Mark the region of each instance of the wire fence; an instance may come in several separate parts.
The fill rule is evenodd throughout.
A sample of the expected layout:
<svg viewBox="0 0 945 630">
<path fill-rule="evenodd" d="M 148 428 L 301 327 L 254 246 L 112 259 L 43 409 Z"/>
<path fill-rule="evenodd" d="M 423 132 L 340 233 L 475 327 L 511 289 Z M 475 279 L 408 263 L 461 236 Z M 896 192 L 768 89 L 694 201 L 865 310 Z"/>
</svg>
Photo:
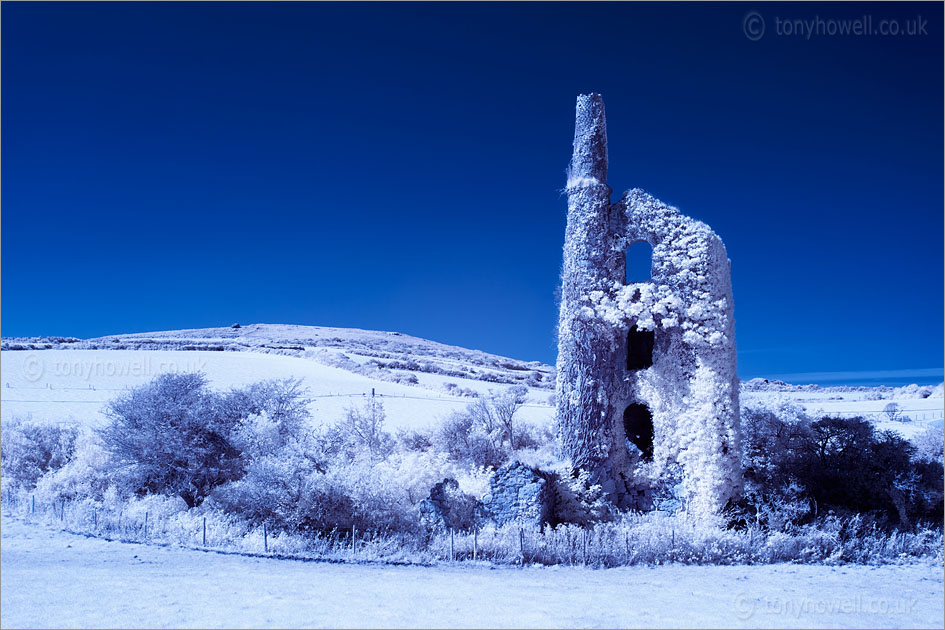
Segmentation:
<svg viewBox="0 0 945 630">
<path fill-rule="evenodd" d="M 878 421 L 887 421 L 904 423 L 933 421 L 937 419 L 945 419 L 945 409 L 932 409 L 928 408 L 920 409 L 898 409 L 893 413 L 883 409 L 875 410 L 847 410 L 817 407 L 810 406 L 820 417 L 842 417 L 847 418 L 862 417 Z"/>
<path fill-rule="evenodd" d="M 842 417 L 864 417 L 875 421 L 926 422 L 945 418 L 945 407 L 938 408 L 900 407 L 892 413 L 884 409 L 850 409 L 836 408 L 829 404 L 823 406 L 823 401 L 800 403 L 811 411 L 820 415 Z M 313 400 L 336 398 L 364 399 L 370 397 L 386 400 L 414 400 L 450 404 L 469 404 L 475 399 L 468 396 L 435 395 L 431 396 L 380 393 L 374 390 L 359 392 L 314 394 L 307 397 Z M 49 383 L 45 387 L 13 386 L 8 381 L 4 386 L 4 391 L 104 391 L 111 392 L 126 391 L 126 388 L 117 388 L 97 387 L 91 383 L 88 387 L 52 387 Z M 107 400 L 86 400 L 71 398 L 41 399 L 15 398 L 3 396 L 3 402 L 30 404 L 104 404 Z M 554 404 L 535 401 L 528 401 L 523 407 L 549 410 L 554 408 Z M 879 405 L 888 405 L 890 401 L 889 400 L 872 401 Z"/>
<path fill-rule="evenodd" d="M 177 547 L 225 554 L 319 562 L 430 565 L 444 563 L 477 563 L 520 566 L 535 564 L 585 566 L 599 568 L 642 564 L 653 565 L 669 563 L 700 564 L 837 563 L 901 563 L 908 558 L 942 561 L 943 537 L 941 528 L 929 527 L 910 532 L 866 528 L 858 515 L 845 519 L 834 518 L 785 533 L 767 530 L 749 521 L 741 528 L 722 528 L 695 517 L 634 513 L 616 521 L 540 528 L 536 525 L 514 522 L 464 531 L 442 528 L 412 531 L 361 530 L 357 526 L 307 534 L 273 530 L 266 521 L 252 526 L 236 516 L 195 508 L 173 513 L 153 503 L 154 513 L 141 503 L 106 504 L 98 501 L 53 499 L 41 503 L 30 491 L 3 492 L 3 518 L 15 518 L 29 526 L 45 527 L 106 540 Z"/>
<path fill-rule="evenodd" d="M 468 396 L 423 396 L 400 394 L 390 394 L 380 393 L 373 391 L 319 394 L 309 395 L 309 399 L 340 398 L 365 398 L 372 397 L 391 400 L 417 400 L 437 402 L 452 404 L 468 404 L 476 399 Z M 91 385 L 87 388 L 65 387 L 32 387 L 12 386 L 7 382 L 3 389 L 7 391 L 29 390 L 52 391 L 126 391 L 126 388 L 113 388 L 95 387 Z M 103 400 L 61 399 L 36 399 L 14 398 L 3 396 L 4 402 L 28 403 L 61 403 L 102 404 Z M 542 403 L 533 401 L 525 403 L 522 407 L 550 409 L 554 406 L 550 403 Z"/>
<path fill-rule="evenodd" d="M 140 510 L 113 509 L 90 501 L 59 499 L 51 501 L 37 501 L 35 494 L 7 491 L 3 496 L 4 516 L 16 518 L 27 524 L 51 527 L 70 533 L 131 543 L 170 545 L 221 553 L 311 561 L 429 565 L 440 562 L 492 562 L 523 565 L 535 561 L 550 543 L 567 548 L 562 557 L 567 564 L 600 566 L 603 539 L 592 526 L 552 532 L 516 524 L 501 528 L 474 529 L 469 531 L 440 528 L 432 531 L 398 532 L 351 527 L 346 529 L 314 530 L 304 536 L 271 529 L 266 522 L 251 527 L 215 512 L 200 516 L 183 513 L 163 515 Z M 628 537 L 628 556 L 622 561 L 629 564 L 635 559 Z"/>
</svg>

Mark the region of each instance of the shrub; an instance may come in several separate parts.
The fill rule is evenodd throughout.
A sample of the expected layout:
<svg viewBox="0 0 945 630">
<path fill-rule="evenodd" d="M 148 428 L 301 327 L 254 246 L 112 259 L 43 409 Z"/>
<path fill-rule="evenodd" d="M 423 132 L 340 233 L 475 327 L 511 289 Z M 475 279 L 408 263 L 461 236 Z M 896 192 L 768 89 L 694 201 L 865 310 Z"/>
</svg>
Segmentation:
<svg viewBox="0 0 945 630">
<path fill-rule="evenodd" d="M 58 468 L 51 469 L 39 479 L 36 485 L 36 491 L 41 500 L 52 502 L 63 500 L 74 500 L 83 498 L 101 500 L 109 487 L 109 456 L 99 435 L 93 431 L 86 429 L 77 432 L 73 454 L 65 464 Z"/>
<path fill-rule="evenodd" d="M 257 458 L 247 466 L 246 474 L 242 478 L 216 488 L 211 495 L 210 504 L 245 519 L 252 525 L 260 525 L 265 522 L 278 529 L 295 530 L 315 527 L 320 528 L 345 527 L 350 526 L 350 514 L 354 512 L 350 501 L 343 501 L 313 484 L 313 477 L 320 474 L 317 466 L 298 445 L 291 445 L 278 454 L 272 453 Z"/>
<path fill-rule="evenodd" d="M 515 418 L 516 413 L 525 402 L 528 390 L 525 386 L 517 385 L 498 392 L 491 390 L 486 394 L 480 395 L 476 402 L 469 406 L 467 412 L 473 419 L 492 439 L 500 444 L 504 442 L 513 449 L 522 447 L 519 428 Z"/>
<path fill-rule="evenodd" d="M 224 414 L 231 420 L 238 424 L 241 419 L 254 415 L 265 415 L 276 427 L 281 439 L 287 439 L 302 432 L 309 417 L 308 405 L 312 402 L 306 396 L 300 380 L 294 379 L 260 381 L 242 389 L 234 389 L 221 397 L 221 404 Z"/>
<path fill-rule="evenodd" d="M 421 525 L 426 533 L 431 534 L 448 530 L 454 530 L 462 532 L 469 532 L 477 527 L 485 514 L 480 502 L 473 496 L 464 492 L 460 489 L 458 481 L 452 478 L 447 478 L 431 487 L 429 497 L 420 502 L 418 508 Z"/>
<path fill-rule="evenodd" d="M 652 490 L 656 511 L 647 515 L 615 511 L 586 472 L 574 471 L 554 458 L 550 430 L 516 421 L 524 397 L 515 392 L 485 395 L 430 430 L 399 431 L 396 440 L 385 431 L 385 409 L 377 399 L 347 410 L 337 423 L 316 431 L 309 428 L 307 402 L 298 381 L 269 381 L 221 393 L 212 392 L 199 375 L 166 375 L 119 397 L 110 407 L 111 424 L 101 433 L 17 421 L 3 427 L 3 488 L 14 482 L 22 495 L 35 485 L 37 500 L 60 504 L 58 520 L 125 536 L 156 536 L 190 544 L 202 530 L 202 516 L 211 523 L 209 544 L 258 551 L 266 525 L 271 549 L 316 551 L 334 557 L 350 557 L 352 528 L 366 557 L 424 560 L 449 557 L 450 537 L 443 527 L 454 528 L 456 549 L 470 548 L 476 504 L 488 493 L 492 470 L 513 459 L 553 473 L 554 513 L 550 526 L 525 532 L 526 562 L 581 563 L 604 566 L 645 562 L 872 562 L 914 557 L 942 557 L 942 432 L 919 436 L 914 447 L 895 434 L 878 432 L 861 419 L 811 418 L 797 404 L 781 399 L 743 407 L 745 497 L 730 512 L 732 528 L 688 518 L 678 477 L 668 473 Z M 501 562 L 521 562 L 520 528 L 479 524 L 479 557 Z M 425 497 L 449 505 L 450 519 L 423 530 L 420 518 Z M 453 479 L 434 494 L 430 489 L 445 479 Z M 149 514 L 152 526 L 141 528 Z"/>
<path fill-rule="evenodd" d="M 264 522 L 274 529 L 313 534 L 349 529 L 409 532 L 417 529 L 416 506 L 439 478 L 454 471 L 447 455 L 424 449 L 395 451 L 393 439 L 383 430 L 384 410 L 380 401 L 369 401 L 362 407 L 347 410 L 344 419 L 316 434 L 304 433 L 278 447 L 273 447 L 271 423 L 264 416 L 254 417 L 245 423 L 240 433 L 247 441 L 256 435 L 257 454 L 248 462 L 244 476 L 213 490 L 210 505 L 247 519 L 256 526 Z"/>
<path fill-rule="evenodd" d="M 825 418 L 813 420 L 792 404 L 779 401 L 767 407 L 750 407 L 743 410 L 744 463 L 746 490 L 743 505 L 757 522 L 776 529 L 804 523 L 831 509 L 847 513 L 873 513 L 884 523 L 908 528 L 917 519 L 941 519 L 942 475 L 941 463 L 922 459 L 909 442 L 892 432 L 878 432 L 864 419 Z"/>
<path fill-rule="evenodd" d="M 432 436 L 427 431 L 419 430 L 413 430 L 399 429 L 396 438 L 400 448 L 407 451 L 425 451 L 429 450 L 433 447 Z"/>
<path fill-rule="evenodd" d="M 941 464 L 945 461 L 945 431 L 939 428 L 930 428 L 915 437 L 914 442 L 916 450 L 916 456 L 920 459 Z"/>
<path fill-rule="evenodd" d="M 20 419 L 14 419 L 4 425 L 0 431 L 0 459 L 4 481 L 23 488 L 32 488 L 41 477 L 48 472 L 57 470 L 70 461 L 74 454 L 78 431 L 75 426 L 37 423 Z"/>
<path fill-rule="evenodd" d="M 359 451 L 367 452 L 371 458 L 376 461 L 390 454 L 393 449 L 394 443 L 391 435 L 384 430 L 386 415 L 382 403 L 371 396 L 359 407 L 351 407 L 345 410 L 344 418 L 334 427 L 335 439 L 341 448 L 348 454 L 349 458 L 354 459 Z"/>
<path fill-rule="evenodd" d="M 138 494 L 164 494 L 180 496 L 190 508 L 199 505 L 214 488 L 241 477 L 248 461 L 261 454 L 260 446 L 266 437 L 270 449 L 282 446 L 299 433 L 308 414 L 307 402 L 297 381 L 267 381 L 225 394 L 211 392 L 202 373 L 187 374 L 162 374 L 147 384 L 129 391 L 111 402 L 106 412 L 110 422 L 102 432 L 104 443 L 112 456 L 116 474 L 130 490 Z"/>
<path fill-rule="evenodd" d="M 488 467 L 497 468 L 509 461 L 514 452 L 517 458 L 523 450 L 545 449 L 550 443 L 552 436 L 550 429 L 538 429 L 518 421 L 516 416 L 526 399 L 527 389 L 523 386 L 515 386 L 499 392 L 491 390 L 486 394 L 480 394 L 476 400 L 461 411 L 455 411 L 448 415 L 434 431 L 430 438 L 433 448 L 449 454 L 456 462 L 479 468 Z M 534 459 L 533 454 L 524 454 L 524 459 Z"/>
<path fill-rule="evenodd" d="M 568 468 L 561 469 L 554 477 L 555 500 L 554 511 L 557 522 L 581 525 L 588 525 L 613 518 L 615 514 L 614 509 L 606 498 L 600 484 L 593 484 L 587 471 Z"/>
<path fill-rule="evenodd" d="M 888 421 L 904 421 L 901 409 L 898 403 L 894 402 L 887 403 L 883 410 L 883 414 Z"/>
<path fill-rule="evenodd" d="M 497 468 L 508 460 L 509 453 L 501 441 L 497 440 L 493 434 L 488 433 L 474 415 L 468 410 L 456 411 L 447 416 L 433 434 L 432 439 L 434 448 L 449 455 L 456 462 L 478 467 L 488 467 Z"/>
</svg>

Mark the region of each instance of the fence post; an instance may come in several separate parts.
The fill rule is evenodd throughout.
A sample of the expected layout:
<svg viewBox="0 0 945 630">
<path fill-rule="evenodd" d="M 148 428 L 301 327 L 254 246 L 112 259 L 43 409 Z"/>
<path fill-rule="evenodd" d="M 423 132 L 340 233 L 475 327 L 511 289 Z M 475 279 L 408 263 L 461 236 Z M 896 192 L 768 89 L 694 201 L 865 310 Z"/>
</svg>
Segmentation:
<svg viewBox="0 0 945 630">
<path fill-rule="evenodd" d="M 352 554 L 356 554 L 357 553 L 356 530 L 356 526 L 352 524 Z"/>
<path fill-rule="evenodd" d="M 206 547 L 206 517 L 203 517 L 202 530 L 202 545 Z"/>
<path fill-rule="evenodd" d="M 454 531 L 451 526 L 450 530 L 450 549 L 449 558 L 450 562 L 454 562 Z"/>
<path fill-rule="evenodd" d="M 625 541 L 627 556 L 627 564 L 629 565 L 631 561 L 631 551 L 629 538 L 629 534 L 628 532 L 625 536 Z"/>
<path fill-rule="evenodd" d="M 266 523 L 264 521 L 263 525 L 264 541 L 264 552 L 268 554 L 268 535 Z"/>
<path fill-rule="evenodd" d="M 31 516 L 35 516 L 35 495 L 31 495 Z"/>
<path fill-rule="evenodd" d="M 521 563 L 523 566 L 525 561 L 524 544 L 524 531 L 522 527 L 519 530 L 520 553 L 521 559 Z"/>
<path fill-rule="evenodd" d="M 587 563 L 587 530 L 582 527 L 582 563 L 585 567 Z"/>
<path fill-rule="evenodd" d="M 476 562 L 478 553 L 478 528 L 474 526 L 473 554 L 473 560 Z"/>
<path fill-rule="evenodd" d="M 60 504 L 60 511 L 59 518 L 60 522 L 64 522 L 64 503 L 65 503 L 64 499 L 61 499 Z"/>
<path fill-rule="evenodd" d="M 144 522 L 144 529 L 143 533 L 145 538 L 147 537 L 147 533 L 148 521 L 149 512 L 147 510 L 146 512 Z"/>
</svg>

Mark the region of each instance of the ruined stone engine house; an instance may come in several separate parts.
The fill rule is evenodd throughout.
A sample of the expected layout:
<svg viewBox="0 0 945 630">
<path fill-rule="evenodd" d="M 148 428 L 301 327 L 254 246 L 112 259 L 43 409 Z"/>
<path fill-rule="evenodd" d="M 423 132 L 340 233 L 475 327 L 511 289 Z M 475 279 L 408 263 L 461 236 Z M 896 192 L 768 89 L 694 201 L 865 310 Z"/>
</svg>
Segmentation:
<svg viewBox="0 0 945 630">
<path fill-rule="evenodd" d="M 607 181 L 608 162 L 605 113 L 601 95 L 593 94 L 577 98 L 573 154 L 567 181 L 568 209 L 558 336 L 556 432 L 561 453 L 576 468 L 588 470 L 615 504 L 622 507 L 653 509 L 654 499 L 673 487 L 690 512 L 707 514 L 719 511 L 741 486 L 738 392 L 730 263 L 723 242 L 710 228 L 636 188 L 613 204 Z M 652 247 L 651 279 L 641 282 L 626 282 L 627 248 L 642 240 Z"/>
</svg>

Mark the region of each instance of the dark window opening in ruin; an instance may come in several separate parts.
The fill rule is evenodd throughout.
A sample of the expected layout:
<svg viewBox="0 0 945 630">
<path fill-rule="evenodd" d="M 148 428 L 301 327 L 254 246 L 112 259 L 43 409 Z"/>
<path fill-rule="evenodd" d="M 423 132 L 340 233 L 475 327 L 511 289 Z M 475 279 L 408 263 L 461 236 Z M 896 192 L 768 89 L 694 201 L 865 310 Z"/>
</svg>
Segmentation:
<svg viewBox="0 0 945 630">
<path fill-rule="evenodd" d="M 642 457 L 646 460 L 651 460 L 653 455 L 654 430 L 651 412 L 646 405 L 634 403 L 626 408 L 623 421 L 627 439 L 642 452 Z"/>
<path fill-rule="evenodd" d="M 648 282 L 652 279 L 652 247 L 647 241 L 638 241 L 630 244 L 626 251 L 626 275 L 625 280 L 626 284 Z"/>
<path fill-rule="evenodd" d="M 655 331 L 643 330 L 638 329 L 636 325 L 633 325 L 628 332 L 627 349 L 627 369 L 632 371 L 649 368 L 653 363 L 653 354 L 655 339 Z"/>
</svg>

